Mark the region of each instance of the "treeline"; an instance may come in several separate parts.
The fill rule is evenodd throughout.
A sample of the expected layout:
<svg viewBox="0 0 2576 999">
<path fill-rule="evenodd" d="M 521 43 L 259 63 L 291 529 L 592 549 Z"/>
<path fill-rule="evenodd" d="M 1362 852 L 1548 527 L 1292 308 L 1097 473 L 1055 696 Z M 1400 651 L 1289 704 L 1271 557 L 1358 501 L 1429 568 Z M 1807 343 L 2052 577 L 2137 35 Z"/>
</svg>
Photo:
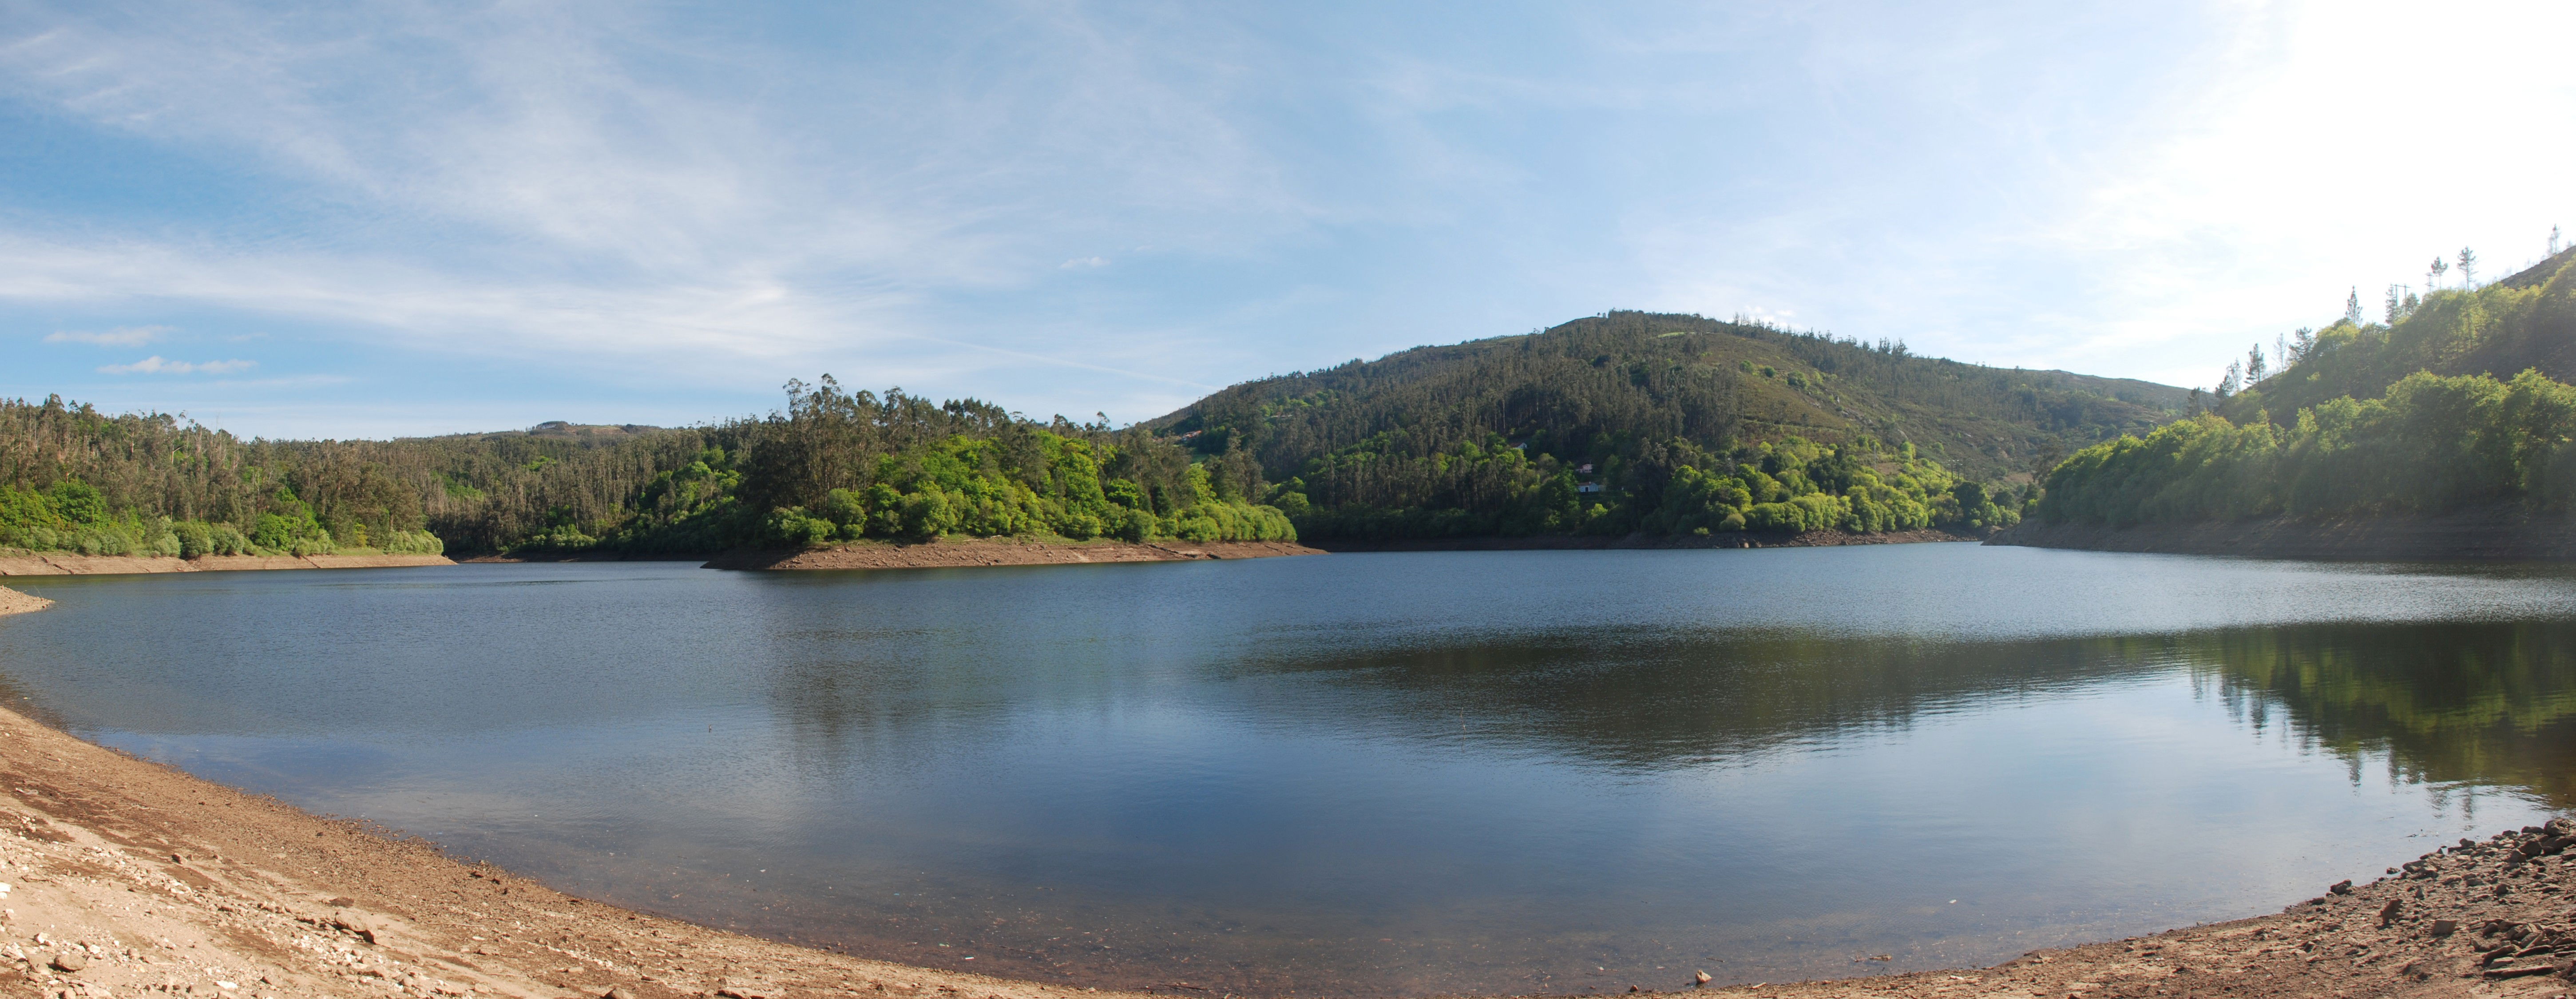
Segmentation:
<svg viewBox="0 0 2576 999">
<path fill-rule="evenodd" d="M 2288 368 L 2228 396 L 2215 409 L 2144 436 L 2121 439 L 2078 452 L 2050 473 L 2032 511 L 2046 521 L 2108 525 L 2281 516 L 2437 514 L 2480 503 L 2516 501 L 2548 509 L 2568 509 L 2576 494 L 2576 391 L 2533 363 L 2507 382 L 2487 373 L 2441 374 L 2490 362 L 2548 362 L 2560 373 L 2576 369 L 2567 354 L 2576 347 L 2576 250 L 2511 277 L 2477 289 L 2444 290 L 2390 309 L 2389 323 L 2364 325 L 2347 318 L 2320 332 L 2303 331 Z"/>
<path fill-rule="evenodd" d="M 1203 460 L 1146 432 L 1027 420 L 973 400 L 934 403 L 901 393 L 844 392 L 827 377 L 818 387 L 792 383 L 785 411 L 693 429 L 541 427 L 534 431 L 381 441 L 247 441 L 167 414 L 108 415 L 85 405 L 0 400 L 0 547 L 106 554 L 174 555 L 618 549 L 671 552 L 956 534 L 1221 540 L 1294 538 L 1287 517 L 1254 501 L 1268 490 L 1257 469 L 1240 460 Z"/>
<path fill-rule="evenodd" d="M 2128 526 L 2137 523 L 2362 514 L 2441 513 L 2479 502 L 2515 499 L 2561 509 L 2576 497 L 2576 455 L 2568 441 L 2576 432 L 2576 389 L 2528 370 L 2507 384 L 2485 375 L 2443 376 L 2420 372 L 2396 382 L 2384 398 L 2358 401 L 2345 396 L 2298 412 L 2288 425 L 2262 421 L 2239 424 L 2213 413 L 2178 421 L 2142 439 L 2128 438 L 2080 451 L 2051 473 L 2035 510 L 2044 521 Z"/>
<path fill-rule="evenodd" d="M 1607 464 L 1567 465 L 1544 453 L 1535 459 L 1497 435 L 1427 462 L 1390 461 L 1364 447 L 1329 455 L 1278 488 L 1276 502 L 1308 536 L 1379 540 L 1390 539 L 1569 534 L 1708 535 L 1746 531 L 1875 533 L 1935 527 L 1980 530 L 2019 522 L 2012 498 L 1961 478 L 1917 454 L 1910 443 L 1888 452 L 1868 438 L 1831 447 L 1793 436 L 1727 453 L 1710 453 L 1678 440 L 1644 450 L 1651 465 L 1611 459 Z"/>
<path fill-rule="evenodd" d="M 1804 529 L 1884 530 L 1928 526 L 1984 528 L 2016 519 L 2024 481 L 2069 451 L 2170 420 L 2185 403 L 2182 389 L 2049 372 L 2011 371 L 1914 356 L 1900 343 L 1875 344 L 1696 316 L 1616 312 L 1528 335 L 1416 350 L 1232 387 L 1150 425 L 1179 434 L 1200 454 L 1243 460 L 1280 486 L 1276 501 L 1306 536 L 1367 538 Z M 1711 478 L 1732 480 L 1751 499 L 1731 506 L 1736 517 L 1703 514 Z M 1818 461 L 1834 468 L 1784 495 L 1754 479 Z M 1811 496 L 1795 518 L 1755 509 Z M 1906 494 L 1905 504 L 1880 498 L 1880 487 Z M 1841 469 L 1865 469 L 1875 485 Z"/>
</svg>

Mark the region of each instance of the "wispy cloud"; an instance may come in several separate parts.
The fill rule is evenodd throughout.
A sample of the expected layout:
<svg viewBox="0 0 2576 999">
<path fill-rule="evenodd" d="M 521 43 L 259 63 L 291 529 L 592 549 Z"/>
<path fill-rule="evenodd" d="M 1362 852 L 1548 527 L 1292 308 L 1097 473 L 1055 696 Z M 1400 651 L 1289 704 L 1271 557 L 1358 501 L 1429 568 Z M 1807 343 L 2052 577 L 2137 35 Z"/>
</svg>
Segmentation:
<svg viewBox="0 0 2576 999">
<path fill-rule="evenodd" d="M 155 355 L 133 363 L 102 366 L 96 370 L 106 374 L 227 374 L 247 370 L 255 366 L 257 362 L 240 359 L 198 362 L 174 361 Z"/>
<path fill-rule="evenodd" d="M 59 331 L 46 335 L 44 343 L 83 343 L 107 346 L 127 347 L 144 345 L 164 338 L 176 330 L 172 327 L 156 325 L 119 327 L 103 331 Z"/>
</svg>

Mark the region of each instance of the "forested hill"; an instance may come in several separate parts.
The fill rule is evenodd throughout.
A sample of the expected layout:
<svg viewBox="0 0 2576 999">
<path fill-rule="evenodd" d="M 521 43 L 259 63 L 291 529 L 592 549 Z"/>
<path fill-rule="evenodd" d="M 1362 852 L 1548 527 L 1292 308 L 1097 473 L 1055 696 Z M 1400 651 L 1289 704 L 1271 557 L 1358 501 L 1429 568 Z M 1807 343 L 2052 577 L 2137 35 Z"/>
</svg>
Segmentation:
<svg viewBox="0 0 2576 999">
<path fill-rule="evenodd" d="M 111 414 L 63 400 L 0 400 L 0 548 L 143 555 L 397 551 L 717 551 L 731 548 L 823 545 L 860 539 L 915 540 L 950 534 L 1189 540 L 1282 540 L 1294 536 L 1287 518 L 1243 490 L 1259 475 L 1235 473 L 1243 459 L 1194 460 L 1180 445 L 1142 431 L 1029 419 L 971 399 L 935 403 L 900 392 L 845 392 L 827 376 L 814 386 L 791 381 L 784 411 L 687 429 L 547 423 L 529 430 L 382 441 L 250 441 L 164 413 Z"/>
<path fill-rule="evenodd" d="M 1251 455 L 1303 532 L 1315 537 L 1725 530 L 1728 516 L 1712 507 L 1675 510 L 1665 494 L 1678 479 L 1731 478 L 1738 527 L 1881 529 L 1865 510 L 1793 518 L 1752 508 L 1810 494 L 1845 496 L 1856 484 L 1848 466 L 1870 466 L 1873 482 L 1908 493 L 1926 509 L 1895 516 L 1895 527 L 1985 521 L 1973 508 L 2072 451 L 2127 433 L 2145 432 L 2181 414 L 2187 392 L 2169 386 L 2048 371 L 1993 368 L 1913 355 L 1900 344 L 1863 342 L 1693 316 L 1622 311 L 1570 322 L 1542 332 L 1432 347 L 1234 386 L 1146 426 L 1186 437 L 1200 455 Z M 1808 470 L 1788 486 L 1781 475 L 1814 461 L 1841 462 L 1841 471 Z M 1581 491 L 1570 499 L 1537 495 L 1550 487 Z M 1943 498 L 1956 493 L 1980 501 L 1963 510 Z M 1761 470 L 1762 482 L 1736 474 L 1745 466 Z"/>
<path fill-rule="evenodd" d="M 2419 300 L 2401 300 L 2385 310 L 2382 323 L 2341 321 L 2313 333 L 2304 330 L 2290 339 L 2289 356 L 2272 359 L 2284 369 L 2266 378 L 2250 378 L 2251 386 L 2217 405 L 2217 412 L 2240 424 L 2267 410 L 2287 421 L 2295 412 L 2338 397 L 2377 398 L 2400 380 L 2419 371 L 2448 376 L 2487 375 L 2506 380 L 2528 369 L 2561 383 L 2576 382 L 2576 267 L 2576 248 L 2569 248 L 2513 275 L 2478 288 L 2437 291 Z"/>
<path fill-rule="evenodd" d="M 2287 368 L 2231 393 L 2224 383 L 2214 411 L 2079 452 L 2050 473 L 2034 512 L 2048 522 L 2118 527 L 2157 522 L 2443 514 L 2480 504 L 2507 503 L 2545 512 L 2576 508 L 2576 371 L 2576 248 L 2497 282 L 2393 301 L 2380 322 L 2340 321 L 2320 331 L 2300 330 L 2286 353 Z"/>
</svg>

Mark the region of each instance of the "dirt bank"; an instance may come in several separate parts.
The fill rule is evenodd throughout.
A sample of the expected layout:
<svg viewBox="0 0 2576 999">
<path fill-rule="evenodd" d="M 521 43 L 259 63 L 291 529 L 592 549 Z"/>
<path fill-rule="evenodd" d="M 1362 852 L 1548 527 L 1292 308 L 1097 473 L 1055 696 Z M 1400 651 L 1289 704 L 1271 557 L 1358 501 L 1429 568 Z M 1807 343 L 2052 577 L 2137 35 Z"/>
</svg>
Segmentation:
<svg viewBox="0 0 2576 999">
<path fill-rule="evenodd" d="M 2363 561 L 2576 561 L 2576 518 L 2536 515 L 2516 504 L 2484 506 L 2433 517 L 2348 518 L 2316 521 L 2275 518 L 2245 521 L 2139 525 L 2124 528 L 2027 522 L 1994 535 L 1987 544 L 2125 552 L 2247 556 L 2285 559 Z"/>
<path fill-rule="evenodd" d="M 52 605 L 52 600 L 36 597 L 0 586 L 0 616 L 28 612 L 42 609 Z"/>
<path fill-rule="evenodd" d="M 52 553 L 0 555 L 0 576 L 131 574 L 220 571 L 335 569 L 452 565 L 452 561 L 439 555 L 204 556 L 193 560 L 168 557 L 95 556 Z"/>
<path fill-rule="evenodd" d="M 1483 537 L 1383 541 L 1329 540 L 1310 542 L 1314 547 L 1330 552 L 1405 552 L 1428 551 L 1671 549 L 1724 549 L 1833 546 L 1976 541 L 1981 536 L 1925 529 L 1912 531 L 1854 534 L 1836 531 L 1793 533 L 1740 532 L 1707 535 L 1667 536 L 1663 535 Z"/>
<path fill-rule="evenodd" d="M 726 553 L 705 563 L 707 568 L 747 570 L 797 570 L 950 567 L 1233 559 L 1322 554 L 1321 550 L 1287 542 L 1195 542 L 1167 541 L 1136 543 L 1115 541 L 1043 542 L 1004 538 L 985 538 L 914 543 L 861 542 L 833 548 L 795 551 L 746 550 Z"/>
<path fill-rule="evenodd" d="M 822 999 L 839 996 L 992 999 L 1122 995 L 916 968 L 739 936 L 573 899 L 496 869 L 458 863 L 421 842 L 390 839 L 94 746 L 0 709 L 0 914 L 0 994 L 51 999 L 105 999 L 149 993 L 252 999 L 297 996 L 619 996 L 641 999 Z M 1911 999 L 2098 999 L 2112 997 L 2564 996 L 2575 943 L 2566 848 L 2576 824 L 2556 819 L 2548 830 L 2524 830 L 2434 853 L 2384 881 L 2338 888 L 2277 915 L 2029 955 L 1998 967 L 1806 983 L 1693 986 L 1682 968 L 1625 983 L 1639 992 L 1687 991 L 1729 999 L 1835 997 Z M 1222 991 L 1177 981 L 1148 992 L 1216 998 Z"/>
</svg>

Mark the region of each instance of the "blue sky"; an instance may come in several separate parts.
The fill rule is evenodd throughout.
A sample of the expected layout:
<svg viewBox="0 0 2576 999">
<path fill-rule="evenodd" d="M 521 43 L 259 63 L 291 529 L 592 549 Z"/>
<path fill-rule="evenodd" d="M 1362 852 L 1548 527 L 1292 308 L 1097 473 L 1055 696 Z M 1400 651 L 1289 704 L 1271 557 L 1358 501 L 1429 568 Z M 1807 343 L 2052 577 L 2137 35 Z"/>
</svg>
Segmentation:
<svg viewBox="0 0 2576 999">
<path fill-rule="evenodd" d="M 2576 4 L 2208 2 L 1580 4 L 733 3 L 0 3 L 0 394 L 178 411 L 245 434 L 357 437 L 519 427 L 549 419 L 677 425 L 772 409 L 788 377 L 988 399 L 1027 413 L 1148 419 L 1224 384 L 1422 345 L 1514 333 L 1617 307 L 1757 316 L 1969 360 L 2207 385 L 2244 346 L 2339 314 L 2347 288 L 2423 282 L 2430 257 L 2474 246 L 2493 277 L 2542 254 L 2552 224 L 2576 225 Z"/>
</svg>

